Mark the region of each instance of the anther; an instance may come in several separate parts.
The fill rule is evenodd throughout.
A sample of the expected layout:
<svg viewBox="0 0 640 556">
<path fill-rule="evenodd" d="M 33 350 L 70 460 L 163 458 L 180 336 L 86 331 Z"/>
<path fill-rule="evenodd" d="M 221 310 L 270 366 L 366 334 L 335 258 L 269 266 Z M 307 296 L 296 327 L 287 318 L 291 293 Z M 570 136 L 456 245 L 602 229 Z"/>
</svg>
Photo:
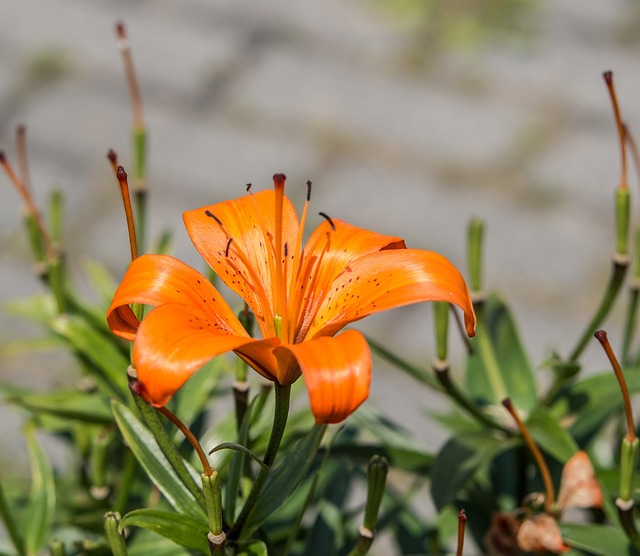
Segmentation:
<svg viewBox="0 0 640 556">
<path fill-rule="evenodd" d="M 309 180 L 308 179 L 306 183 L 307 187 L 307 193 L 306 200 L 309 201 L 310 201 L 312 185 L 312 182 Z"/>
<path fill-rule="evenodd" d="M 332 220 L 327 214 L 323 212 L 319 212 L 318 214 L 327 220 L 333 231 L 335 231 L 336 228 L 335 225 Z"/>
<path fill-rule="evenodd" d="M 205 210 L 205 215 L 213 219 L 221 226 L 222 226 L 222 222 L 212 213 L 208 210 Z"/>
<path fill-rule="evenodd" d="M 225 251 L 225 257 L 227 257 L 229 256 L 229 252 L 231 244 L 232 244 L 233 238 L 230 238 L 227 244 Z"/>
<path fill-rule="evenodd" d="M 252 185 L 251 183 L 247 183 L 246 186 L 246 191 L 249 192 L 250 192 Z"/>
<path fill-rule="evenodd" d="M 118 162 L 117 155 L 113 149 L 109 149 L 107 156 L 108 159 L 112 165 L 115 173 L 116 171 L 117 173 L 118 166 Z"/>
</svg>

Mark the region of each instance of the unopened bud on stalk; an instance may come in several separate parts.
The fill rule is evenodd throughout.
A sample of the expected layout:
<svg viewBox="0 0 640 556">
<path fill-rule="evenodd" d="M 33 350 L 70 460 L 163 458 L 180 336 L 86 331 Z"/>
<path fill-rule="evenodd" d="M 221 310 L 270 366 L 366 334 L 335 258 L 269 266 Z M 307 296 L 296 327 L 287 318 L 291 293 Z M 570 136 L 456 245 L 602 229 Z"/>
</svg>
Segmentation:
<svg viewBox="0 0 640 556">
<path fill-rule="evenodd" d="M 121 518 L 120 514 L 117 512 L 107 512 L 104 516 L 104 525 L 107 543 L 114 556 L 127 556 L 127 551 L 125 541 L 123 536 L 119 529 Z"/>
<path fill-rule="evenodd" d="M 482 292 L 482 275 L 484 224 L 482 220 L 473 218 L 469 221 L 468 228 L 468 261 L 470 278 L 469 283 L 471 292 L 474 299 Z"/>
<path fill-rule="evenodd" d="M 367 530 L 374 531 L 378 517 L 379 509 L 385 489 L 388 470 L 388 465 L 387 461 L 384 457 L 377 455 L 373 455 L 369 463 L 367 472 L 368 486 L 367 499 L 363 525 Z"/>
</svg>

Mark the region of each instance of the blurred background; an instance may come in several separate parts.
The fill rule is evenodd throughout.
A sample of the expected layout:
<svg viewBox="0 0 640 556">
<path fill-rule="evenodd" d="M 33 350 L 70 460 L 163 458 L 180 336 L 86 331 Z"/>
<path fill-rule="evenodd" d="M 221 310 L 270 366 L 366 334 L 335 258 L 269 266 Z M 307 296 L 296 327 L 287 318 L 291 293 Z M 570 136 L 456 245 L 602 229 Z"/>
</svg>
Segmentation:
<svg viewBox="0 0 640 556">
<path fill-rule="evenodd" d="M 150 237 L 174 229 L 174 254 L 201 269 L 202 264 L 183 229 L 181 215 L 185 210 L 242 195 L 248 181 L 258 190 L 270 186 L 273 172 L 287 173 L 289 194 L 300 207 L 307 179 L 314 182 L 311 225 L 319 223 L 318 210 L 379 232 L 403 236 L 409 246 L 439 251 L 466 273 L 465 250 L 466 225 L 470 216 L 486 219 L 485 285 L 501 291 L 513 305 L 534 365 L 540 367 L 552 349 L 569 350 L 598 301 L 608 276 L 614 246 L 613 195 L 619 179 L 619 151 L 610 102 L 601 73 L 613 69 L 624 116 L 634 130 L 640 125 L 640 7 L 631 0 L 545 2 L 529 0 L 349 0 L 244 2 L 236 0 L 100 0 L 3 0 L 0 16 L 0 146 L 15 163 L 15 127 L 26 124 L 32 180 L 41 209 L 54 186 L 66 195 L 65 244 L 71 266 L 79 272 L 87 259 L 99 260 L 120 279 L 130 257 L 119 191 L 105 155 L 113 147 L 126 168 L 130 160 L 131 106 L 114 32 L 115 21 L 126 22 L 141 87 L 149 136 Z M 22 348 L 15 342 L 38 337 L 39 331 L 3 310 L 0 314 L 0 379 L 43 387 L 75 379 L 64 354 Z M 0 175 L 0 303 L 41 291 L 23 233 L 20 200 L 4 175 Z M 443 438 L 436 425 L 425 426 L 424 413 L 445 408 L 443 400 L 416 388 L 412 380 L 376 360 L 371 401 L 435 449 Z M 428 365 L 434 353 L 430 306 L 421 305 L 370 318 L 357 327 L 417 364 Z M 24 462 L 19 414 L 0 406 L 1 464 Z M 586 366 L 606 368 L 604 357 L 591 345 Z M 621 342 L 613 324 L 607 327 L 614 345 Z M 637 194 L 636 176 L 631 170 L 632 194 Z"/>
</svg>

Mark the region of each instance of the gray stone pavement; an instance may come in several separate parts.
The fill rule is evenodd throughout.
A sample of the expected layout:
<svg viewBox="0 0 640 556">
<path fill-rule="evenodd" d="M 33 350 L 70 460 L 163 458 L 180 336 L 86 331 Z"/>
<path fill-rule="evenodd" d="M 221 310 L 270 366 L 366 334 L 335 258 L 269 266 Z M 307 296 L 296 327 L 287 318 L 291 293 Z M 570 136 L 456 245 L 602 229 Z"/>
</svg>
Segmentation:
<svg viewBox="0 0 640 556">
<path fill-rule="evenodd" d="M 268 188 L 274 171 L 288 174 L 288 192 L 299 202 L 307 179 L 314 181 L 313 207 L 361 226 L 406 237 L 408 245 L 441 252 L 464 269 L 465 222 L 474 215 L 487 220 L 486 283 L 504 292 L 513 305 L 536 366 L 553 347 L 568 349 L 591 312 L 607 278 L 613 243 L 612 197 L 618 178 L 618 153 L 611 108 L 600 73 L 613 69 L 624 113 L 632 128 L 640 124 L 640 75 L 638 68 L 640 13 L 629 0 L 540 2 L 527 9 L 522 33 L 497 34 L 468 47 L 441 40 L 445 30 L 432 28 L 428 40 L 419 40 L 422 25 L 399 15 L 390 3 L 353 0 L 243 2 L 226 0 L 155 1 L 3 0 L 0 21 L 0 146 L 13 156 L 13 131 L 20 122 L 28 126 L 32 180 L 42 203 L 52 185 L 67 193 L 66 241 L 76 269 L 87 256 L 103 262 L 118 276 L 126 268 L 128 248 L 117 188 L 104 154 L 113 147 L 127 166 L 131 109 L 112 27 L 117 19 L 127 22 L 141 84 L 150 136 L 151 233 L 175 228 L 176 254 L 194 265 L 200 264 L 181 224 L 182 211 L 242 194 L 245 182 Z M 39 291 L 22 236 L 18 196 L 0 175 L 0 302 Z M 443 439 L 436 426 L 424 426 L 423 412 L 444 407 L 443 401 L 417 391 L 411 382 L 379 364 L 375 369 L 372 400 L 433 446 Z M 433 354 L 428 307 L 410 307 L 370 319 L 360 327 L 416 361 L 427 361 Z M 0 378 L 45 385 L 65 380 L 64 362 L 36 355 L 20 356 L 5 349 L 0 354 Z M 2 345 L 35 332 L 4 313 L 0 318 Z M 2 410 L 3 428 L 15 433 L 19 421 L 13 412 Z M 605 363 L 593 346 L 589 351 L 595 369 Z M 23 453 L 6 440 L 4 431 L 2 452 Z"/>
</svg>

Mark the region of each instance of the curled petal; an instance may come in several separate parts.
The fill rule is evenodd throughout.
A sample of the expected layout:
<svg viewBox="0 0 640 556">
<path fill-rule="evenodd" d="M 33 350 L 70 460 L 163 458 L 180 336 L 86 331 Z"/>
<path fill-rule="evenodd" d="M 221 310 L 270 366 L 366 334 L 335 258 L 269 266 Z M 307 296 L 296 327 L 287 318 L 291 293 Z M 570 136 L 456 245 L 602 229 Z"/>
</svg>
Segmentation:
<svg viewBox="0 0 640 556">
<path fill-rule="evenodd" d="M 107 313 L 107 321 L 112 332 L 128 340 L 134 340 L 139 323 L 129 305 L 135 303 L 156 306 L 172 303 L 178 303 L 199 308 L 222 330 L 242 334 L 243 328 L 234 314 L 217 290 L 202 274 L 173 257 L 165 255 L 143 255 L 132 262 L 115 294 Z"/>
<path fill-rule="evenodd" d="M 207 313 L 193 306 L 174 303 L 160 306 L 150 312 L 141 322 L 133 348 L 133 364 L 137 371 L 139 381 L 143 387 L 142 395 L 148 402 L 157 407 L 165 405 L 178 389 L 203 365 L 217 355 L 240 348 L 248 349 L 248 345 L 255 344 L 250 352 L 256 360 L 260 360 L 261 346 L 268 357 L 273 357 L 271 353 L 272 347 L 267 341 L 252 339 L 245 334 L 241 335 L 224 329 Z"/>
<path fill-rule="evenodd" d="M 555 519 L 547 514 L 539 514 L 534 516 L 526 518 L 521 525 L 517 535 L 517 541 L 520 548 L 525 551 L 538 553 L 547 552 L 559 553 L 568 551 L 569 547 L 565 545 L 562 539 L 560 530 Z"/>
<path fill-rule="evenodd" d="M 558 505 L 563 510 L 570 507 L 584 508 L 597 507 L 602 507 L 603 501 L 603 496 L 600 486 L 597 481 L 594 468 L 586 452 L 582 451 L 577 451 L 567 462 L 563 470 L 558 499 Z"/>
<path fill-rule="evenodd" d="M 332 338 L 324 337 L 297 344 L 287 344 L 273 350 L 282 368 L 292 368 L 295 360 L 303 374 L 309 397 L 312 411 L 317 423 L 339 423 L 349 415 L 368 397 L 372 364 L 370 350 L 364 337 L 357 331 L 350 330 Z"/>
<path fill-rule="evenodd" d="M 283 257 L 283 253 L 275 255 L 275 190 L 267 190 L 254 194 L 250 194 L 238 199 L 204 207 L 184 213 L 184 222 L 190 237 L 197 250 L 226 285 L 241 296 L 255 313 L 264 335 L 269 336 L 273 332 L 267 329 L 272 324 L 274 308 L 273 291 L 275 277 L 274 263 Z M 283 198 L 282 224 L 283 244 L 292 250 L 295 245 L 299 226 L 296 212 L 288 198 Z"/>
<path fill-rule="evenodd" d="M 467 286 L 461 274 L 447 259 L 437 253 L 412 249 L 385 250 L 367 255 L 353 262 L 333 281 L 330 291 L 315 315 L 306 333 L 307 338 L 334 334 L 347 324 L 377 312 L 413 303 L 427 301 L 446 301 L 463 309 L 467 333 L 472 337 L 475 333 L 475 316 Z"/>
</svg>

